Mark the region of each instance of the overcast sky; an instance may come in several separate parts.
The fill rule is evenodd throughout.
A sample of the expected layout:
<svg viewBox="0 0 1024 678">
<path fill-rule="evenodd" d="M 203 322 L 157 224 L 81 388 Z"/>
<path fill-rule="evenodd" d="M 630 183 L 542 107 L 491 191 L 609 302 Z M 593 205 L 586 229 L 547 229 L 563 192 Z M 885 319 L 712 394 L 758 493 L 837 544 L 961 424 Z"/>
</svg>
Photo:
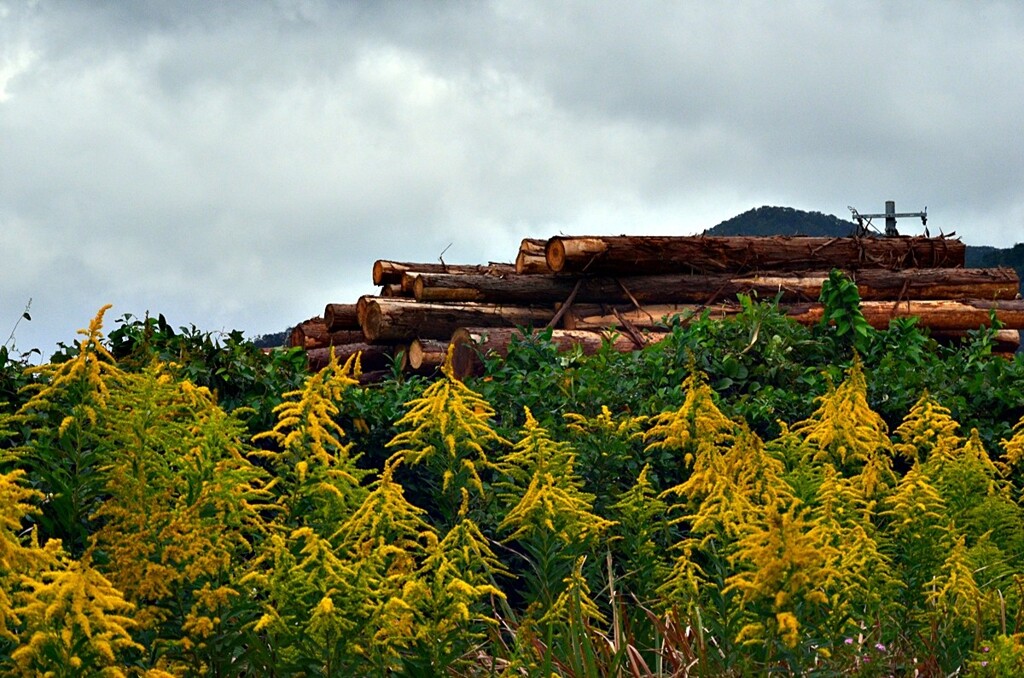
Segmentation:
<svg viewBox="0 0 1024 678">
<path fill-rule="evenodd" d="M 526 0 L 487 2 L 225 2 L 0 0 L 0 344 L 30 299 L 32 320 L 17 327 L 16 348 L 52 350 L 58 340 L 71 343 L 101 305 L 112 302 L 108 331 L 122 314 L 163 313 L 173 326 L 193 324 L 208 331 L 240 329 L 250 336 L 283 330 L 335 303 L 372 292 L 371 267 L 375 259 L 476 263 L 513 260 L 521 238 L 569 234 L 693 234 L 756 206 L 779 205 L 849 217 L 847 206 L 878 213 L 891 198 L 901 212 L 928 208 L 931 233 L 955 231 L 966 243 L 1010 246 L 1024 238 L 1024 2 L 625 2 Z"/>
</svg>

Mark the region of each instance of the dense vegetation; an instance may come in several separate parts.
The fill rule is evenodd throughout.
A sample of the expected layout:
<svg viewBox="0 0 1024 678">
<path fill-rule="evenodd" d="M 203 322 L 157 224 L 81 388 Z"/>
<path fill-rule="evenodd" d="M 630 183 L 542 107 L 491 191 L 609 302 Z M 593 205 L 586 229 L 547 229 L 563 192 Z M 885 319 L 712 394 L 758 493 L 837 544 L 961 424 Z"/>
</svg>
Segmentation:
<svg viewBox="0 0 1024 678">
<path fill-rule="evenodd" d="M 990 331 L 978 329 L 960 346 L 939 346 L 909 320 L 874 332 L 859 314 L 856 286 L 834 274 L 823 293 L 829 323 L 809 328 L 793 324 L 770 303 L 743 298 L 744 312 L 734 319 L 680 318 L 666 341 L 633 353 L 558 353 L 541 333 L 529 336 L 464 384 L 445 374 L 358 388 L 355 360 L 306 376 L 300 351 L 261 352 L 236 334 L 218 337 L 156 319 L 124 318 L 105 336 L 103 308 L 77 342 L 43 366 L 30 368 L 0 351 L 0 673 L 17 675 L 737 675 L 817 672 L 830 675 L 1019 675 L 1024 669 L 1024 358 L 993 357 Z"/>
</svg>

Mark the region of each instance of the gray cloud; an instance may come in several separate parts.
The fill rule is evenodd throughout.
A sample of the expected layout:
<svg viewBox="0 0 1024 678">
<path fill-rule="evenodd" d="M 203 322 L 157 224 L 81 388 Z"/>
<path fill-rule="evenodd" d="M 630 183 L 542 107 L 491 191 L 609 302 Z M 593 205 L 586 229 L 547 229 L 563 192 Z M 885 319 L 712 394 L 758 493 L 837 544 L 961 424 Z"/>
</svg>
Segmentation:
<svg viewBox="0 0 1024 678">
<path fill-rule="evenodd" d="M 1022 239 L 1024 154 L 1018 128 L 1024 106 L 1017 89 L 1024 75 L 1024 11 L 1018 3 L 853 2 L 631 3 L 594 2 L 362 3 L 304 1 L 251 3 L 8 2 L 0 2 L 0 327 L 5 334 L 32 296 L 34 320 L 17 331 L 21 349 L 69 341 L 102 303 L 114 302 L 113 314 L 159 312 L 175 323 L 259 333 L 280 330 L 337 302 L 370 292 L 370 266 L 376 258 L 461 261 L 511 260 L 520 239 L 562 232 L 693 233 L 762 203 L 845 214 L 847 204 L 873 212 L 888 198 L 907 210 L 928 205 L 934 230 L 957 231 L 970 244 L 1009 245 Z"/>
</svg>

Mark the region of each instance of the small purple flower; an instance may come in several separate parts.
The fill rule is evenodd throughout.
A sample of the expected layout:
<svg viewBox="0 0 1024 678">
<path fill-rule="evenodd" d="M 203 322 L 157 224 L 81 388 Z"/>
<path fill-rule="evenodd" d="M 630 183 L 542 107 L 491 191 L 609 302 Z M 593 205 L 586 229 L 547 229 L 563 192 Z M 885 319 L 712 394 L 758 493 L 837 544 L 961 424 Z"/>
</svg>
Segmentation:
<svg viewBox="0 0 1024 678">
<path fill-rule="evenodd" d="M 875 644 L 875 649 L 880 652 L 885 652 L 886 650 L 886 646 L 880 642 Z"/>
<path fill-rule="evenodd" d="M 986 660 L 984 660 L 980 662 L 980 664 L 983 668 L 984 667 L 988 665 L 988 661 Z"/>
<path fill-rule="evenodd" d="M 868 655 L 864 655 L 862 658 L 862 662 L 865 663 L 869 663 L 871 660 L 869 656 Z"/>
<path fill-rule="evenodd" d="M 988 646 L 983 646 L 980 650 L 984 653 L 986 653 L 990 651 L 990 647 Z"/>
<path fill-rule="evenodd" d="M 844 643 L 847 645 L 852 645 L 854 641 L 853 638 L 849 637 L 848 637 L 844 639 Z"/>
</svg>

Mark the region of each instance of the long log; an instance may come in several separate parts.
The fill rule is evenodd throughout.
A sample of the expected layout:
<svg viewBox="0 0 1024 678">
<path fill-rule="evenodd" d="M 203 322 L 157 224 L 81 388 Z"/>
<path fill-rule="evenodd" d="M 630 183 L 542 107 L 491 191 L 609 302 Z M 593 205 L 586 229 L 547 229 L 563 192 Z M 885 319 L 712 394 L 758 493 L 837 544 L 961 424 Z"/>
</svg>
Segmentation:
<svg viewBox="0 0 1024 678">
<path fill-rule="evenodd" d="M 615 275 L 630 274 L 737 272 L 772 270 L 816 270 L 836 268 L 951 268 L 964 266 L 966 247 L 961 241 L 948 238 L 902 237 L 871 238 L 867 237 L 830 238 L 791 236 L 753 237 L 669 236 L 647 236 L 579 237 L 557 236 L 549 239 L 546 248 L 547 264 L 553 272 Z"/>
<path fill-rule="evenodd" d="M 554 317 L 554 311 L 549 309 L 499 305 L 473 304 L 442 304 L 420 303 L 407 300 L 379 298 L 368 302 L 363 324 L 363 333 L 369 342 L 408 341 L 415 338 L 446 339 L 460 326 L 543 326 Z"/>
<path fill-rule="evenodd" d="M 862 301 L 860 307 L 866 321 L 875 329 L 886 329 L 893 318 L 917 317 L 919 326 L 934 330 L 949 331 L 973 329 L 990 325 L 989 312 L 993 311 L 1006 330 L 1024 330 L 1024 300 L 1005 301 L 969 300 L 958 300 Z M 717 303 L 710 305 L 652 305 L 637 309 L 622 308 L 617 315 L 610 311 L 597 315 L 588 315 L 593 307 L 577 309 L 569 322 L 577 329 L 598 329 L 622 325 L 622 317 L 638 328 L 658 328 L 672 315 L 698 315 L 707 310 L 712 318 L 723 318 L 738 314 L 742 310 L 738 304 Z M 810 325 L 821 321 L 824 315 L 824 305 L 817 303 L 780 304 L 780 311 L 801 324 Z"/>
<path fill-rule="evenodd" d="M 328 331 L 347 330 L 360 329 L 358 318 L 357 305 L 353 304 L 328 303 L 325 307 L 323 319 Z"/>
<path fill-rule="evenodd" d="M 467 327 L 457 329 L 452 336 L 453 355 L 452 364 L 454 376 L 461 379 L 472 374 L 480 374 L 482 366 L 481 357 L 491 354 L 507 356 L 510 343 L 517 337 L 524 338 L 519 328 L 495 328 Z M 551 342 L 561 351 L 567 351 L 576 346 L 580 347 L 584 355 L 593 355 L 599 351 L 607 341 L 615 351 L 626 353 L 643 348 L 628 336 L 614 332 L 583 330 L 551 330 Z M 648 345 L 661 341 L 668 335 L 664 333 L 645 333 L 643 337 Z"/>
<path fill-rule="evenodd" d="M 360 364 L 363 371 L 381 370 L 389 368 L 396 354 L 395 346 L 363 343 L 348 344 L 324 348 L 316 348 L 307 351 L 307 366 L 310 371 L 319 371 L 328 365 L 330 358 L 330 352 L 333 350 L 339 363 L 342 364 L 356 353 L 360 353 Z"/>
<path fill-rule="evenodd" d="M 547 274 L 551 273 L 546 257 L 546 240 L 526 238 L 522 240 L 515 262 L 515 273 L 520 274 Z"/>
<path fill-rule="evenodd" d="M 413 296 L 419 301 L 461 302 L 468 301 L 495 303 L 530 304 L 562 302 L 576 289 L 575 303 L 633 303 L 650 304 L 691 302 L 708 303 L 717 300 L 732 300 L 740 293 L 769 297 L 780 294 L 783 301 L 808 301 L 817 299 L 829 272 L 794 272 L 758 275 L 712 274 L 674 274 L 581 278 L 559 275 L 416 274 L 412 282 Z M 862 299 L 869 300 L 978 298 L 983 299 L 1014 299 L 1019 289 L 1019 279 L 1015 271 L 1009 268 L 985 269 L 908 269 L 904 270 L 868 269 L 846 272 L 856 282 Z"/>
<path fill-rule="evenodd" d="M 379 260 L 374 263 L 372 276 L 374 284 L 380 286 L 388 284 L 400 284 L 402 280 L 402 275 L 407 272 L 462 273 L 481 273 L 491 270 L 497 272 L 514 272 L 515 268 L 513 264 L 506 264 L 494 263 L 486 265 L 477 265 L 401 262 L 385 260 Z"/>
</svg>

